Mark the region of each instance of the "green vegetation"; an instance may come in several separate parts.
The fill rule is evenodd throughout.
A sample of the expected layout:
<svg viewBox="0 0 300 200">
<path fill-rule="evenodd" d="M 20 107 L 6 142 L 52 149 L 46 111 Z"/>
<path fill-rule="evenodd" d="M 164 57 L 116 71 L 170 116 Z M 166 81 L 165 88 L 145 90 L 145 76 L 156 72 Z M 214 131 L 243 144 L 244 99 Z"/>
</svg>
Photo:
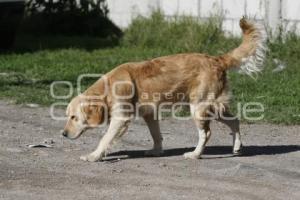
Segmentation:
<svg viewBox="0 0 300 200">
<path fill-rule="evenodd" d="M 216 55 L 221 54 L 237 46 L 241 42 L 240 38 L 226 37 L 220 28 L 222 23 L 219 17 L 213 17 L 203 23 L 189 17 L 185 17 L 169 20 L 165 20 L 160 13 L 155 12 L 150 19 L 138 17 L 124 33 L 122 40 L 114 47 L 106 47 L 110 45 L 103 45 L 107 40 L 83 37 L 74 39 L 74 43 L 69 40 L 45 38 L 40 40 L 20 40 L 22 42 L 16 44 L 14 51 L 0 55 L 0 98 L 14 99 L 18 103 L 36 103 L 47 105 L 59 101 L 69 101 L 53 99 L 50 94 L 50 84 L 57 80 L 71 81 L 75 89 L 78 75 L 85 73 L 105 73 L 122 63 L 130 61 L 138 61 L 180 52 L 201 52 Z M 263 121 L 273 123 L 300 124 L 300 72 L 298 55 L 300 55 L 300 38 L 293 34 L 289 34 L 284 38 L 277 38 L 268 43 L 270 49 L 265 64 L 265 70 L 254 79 L 248 76 L 233 71 L 228 74 L 233 94 L 233 107 L 236 112 L 236 105 L 239 101 L 243 105 L 247 102 L 261 102 L 265 107 L 265 116 Z M 272 72 L 277 66 L 273 61 L 274 57 L 282 61 L 286 67 L 283 71 Z M 56 86 L 56 94 L 68 94 L 68 87 Z M 83 82 L 88 86 L 94 79 Z M 31 51 L 24 53 L 25 46 Z M 84 44 L 89 44 L 85 48 Z"/>
</svg>

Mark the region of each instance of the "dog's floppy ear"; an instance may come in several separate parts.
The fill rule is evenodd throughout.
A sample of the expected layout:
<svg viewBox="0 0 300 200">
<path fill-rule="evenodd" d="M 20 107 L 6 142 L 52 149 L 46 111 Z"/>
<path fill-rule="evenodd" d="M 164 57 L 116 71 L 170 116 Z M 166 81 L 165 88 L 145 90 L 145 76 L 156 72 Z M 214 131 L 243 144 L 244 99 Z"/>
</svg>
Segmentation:
<svg viewBox="0 0 300 200">
<path fill-rule="evenodd" d="M 103 123 L 105 119 L 105 107 L 102 102 L 90 100 L 88 100 L 83 104 L 81 106 L 82 110 L 85 120 L 89 126 L 95 126 L 99 125 Z"/>
</svg>

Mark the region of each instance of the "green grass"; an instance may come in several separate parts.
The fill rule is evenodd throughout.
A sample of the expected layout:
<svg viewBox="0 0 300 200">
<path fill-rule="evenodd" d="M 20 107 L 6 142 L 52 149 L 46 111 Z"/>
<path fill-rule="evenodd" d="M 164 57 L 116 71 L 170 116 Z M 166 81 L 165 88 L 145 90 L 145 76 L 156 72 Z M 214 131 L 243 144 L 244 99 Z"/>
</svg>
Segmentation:
<svg viewBox="0 0 300 200">
<path fill-rule="evenodd" d="M 139 16 L 126 31 L 122 40 L 116 47 L 110 47 L 97 38 L 71 38 L 67 39 L 45 38 L 38 40 L 22 40 L 16 51 L 0 55 L 0 99 L 13 99 L 17 103 L 35 103 L 46 105 L 59 101 L 70 101 L 68 100 L 58 100 L 51 97 L 50 92 L 50 84 L 54 81 L 70 81 L 75 89 L 78 76 L 85 73 L 105 73 L 122 63 L 130 61 L 138 61 L 180 52 L 201 52 L 215 55 L 225 53 L 239 44 L 241 38 L 226 38 L 220 28 L 221 22 L 218 17 L 212 17 L 209 21 L 202 23 L 188 17 L 171 20 L 164 20 L 160 13 L 154 13 L 150 20 Z M 300 53 L 300 38 L 290 33 L 286 38 L 276 38 L 268 44 L 270 49 L 265 64 L 265 70 L 254 79 L 250 77 L 233 71 L 229 73 L 230 84 L 233 92 L 233 110 L 237 111 L 236 105 L 239 101 L 242 105 L 251 101 L 263 103 L 265 109 L 263 122 L 282 124 L 300 124 L 300 62 L 297 57 Z M 284 70 L 276 73 L 271 71 L 276 67 L 272 58 L 278 58 L 287 66 Z M 68 87 L 55 87 L 56 94 L 68 94 Z M 85 88 L 95 80 L 84 81 Z M 31 51 L 20 51 L 27 48 Z M 103 46 L 107 48 L 98 48 Z"/>
<path fill-rule="evenodd" d="M 41 50 L 33 53 L 0 55 L 0 83 L 0 97 L 4 98 L 8 97 L 13 99 L 18 103 L 27 103 L 31 102 L 48 105 L 58 100 L 51 98 L 50 91 L 50 84 L 54 81 L 70 81 L 76 90 L 77 79 L 80 74 L 89 74 L 93 73 L 100 74 L 106 73 L 118 65 L 130 61 L 137 61 L 169 54 L 168 52 L 163 50 L 115 47 L 117 48 L 113 48 L 89 51 L 80 49 Z M 58 94 L 61 93 L 67 94 L 69 88 L 55 87 L 55 90 Z M 93 80 L 88 80 L 83 82 L 85 87 L 91 84 Z"/>
</svg>

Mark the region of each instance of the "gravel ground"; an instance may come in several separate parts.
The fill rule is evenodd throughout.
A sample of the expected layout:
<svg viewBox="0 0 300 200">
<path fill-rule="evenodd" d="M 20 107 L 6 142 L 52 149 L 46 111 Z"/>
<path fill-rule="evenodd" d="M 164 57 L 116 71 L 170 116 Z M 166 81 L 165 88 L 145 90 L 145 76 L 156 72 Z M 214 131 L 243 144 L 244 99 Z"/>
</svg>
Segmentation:
<svg viewBox="0 0 300 200">
<path fill-rule="evenodd" d="M 161 128 L 163 133 L 165 153 L 162 157 L 143 157 L 144 150 L 151 148 L 152 144 L 148 130 L 143 121 L 135 121 L 130 127 L 129 131 L 119 142 L 115 144 L 104 162 L 91 163 L 81 161 L 78 157 L 94 150 L 103 134 L 103 130 L 95 130 L 86 132 L 82 137 L 76 140 L 69 140 L 61 137 L 59 131 L 64 127 L 64 122 L 51 119 L 48 108 L 32 108 L 0 101 L 0 199 L 26 200 L 51 199 L 62 199 L 66 200 L 83 199 L 156 199 L 218 199 L 222 200 L 231 199 L 285 199 L 300 199 L 300 126 L 285 126 L 262 124 L 241 125 L 242 137 L 244 145 L 243 156 L 237 157 L 231 157 L 231 145 L 232 139 L 227 128 L 216 122 L 212 123 L 212 136 L 201 160 L 185 160 L 182 155 L 185 151 L 190 151 L 197 142 L 197 133 L 192 121 L 185 121 L 165 120 L 161 122 Z M 52 148 L 29 148 L 25 145 L 41 143 L 46 140 L 54 142 Z"/>
</svg>

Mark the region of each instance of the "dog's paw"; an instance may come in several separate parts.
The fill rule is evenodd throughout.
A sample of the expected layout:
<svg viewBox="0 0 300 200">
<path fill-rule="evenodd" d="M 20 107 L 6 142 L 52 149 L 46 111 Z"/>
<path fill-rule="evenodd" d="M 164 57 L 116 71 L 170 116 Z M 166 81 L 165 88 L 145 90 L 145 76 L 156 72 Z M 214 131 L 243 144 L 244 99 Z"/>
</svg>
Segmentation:
<svg viewBox="0 0 300 200">
<path fill-rule="evenodd" d="M 199 159 L 200 157 L 200 155 L 194 152 L 186 152 L 188 153 L 184 153 L 184 155 L 183 155 L 185 159 Z"/>
<path fill-rule="evenodd" d="M 242 155 L 242 150 L 243 146 L 241 144 L 240 147 L 237 149 L 233 149 L 233 155 L 236 156 Z"/>
<path fill-rule="evenodd" d="M 145 156 L 153 156 L 158 157 L 162 155 L 164 151 L 161 149 L 153 149 L 145 151 Z"/>
<path fill-rule="evenodd" d="M 85 155 L 80 157 L 80 160 L 91 162 L 94 162 L 101 161 L 102 157 L 101 159 L 101 156 L 98 156 L 92 153 L 91 154 Z"/>
</svg>

